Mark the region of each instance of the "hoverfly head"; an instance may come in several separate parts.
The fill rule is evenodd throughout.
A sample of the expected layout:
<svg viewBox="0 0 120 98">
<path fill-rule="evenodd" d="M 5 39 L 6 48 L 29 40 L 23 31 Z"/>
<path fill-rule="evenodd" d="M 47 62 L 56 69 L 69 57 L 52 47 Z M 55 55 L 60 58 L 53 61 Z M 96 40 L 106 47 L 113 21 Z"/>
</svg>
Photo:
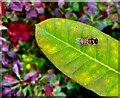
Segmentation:
<svg viewBox="0 0 120 98">
<path fill-rule="evenodd" d="M 95 40 L 95 44 L 98 44 L 98 39 L 96 38 Z"/>
</svg>

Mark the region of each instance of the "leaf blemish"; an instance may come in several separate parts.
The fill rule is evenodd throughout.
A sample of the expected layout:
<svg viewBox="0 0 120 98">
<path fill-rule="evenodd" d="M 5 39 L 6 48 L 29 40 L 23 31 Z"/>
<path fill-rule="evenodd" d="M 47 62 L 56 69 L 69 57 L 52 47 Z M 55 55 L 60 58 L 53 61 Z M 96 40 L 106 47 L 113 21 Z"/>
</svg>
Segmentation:
<svg viewBox="0 0 120 98">
<path fill-rule="evenodd" d="M 83 84 L 86 85 L 86 83 Z"/>
</svg>

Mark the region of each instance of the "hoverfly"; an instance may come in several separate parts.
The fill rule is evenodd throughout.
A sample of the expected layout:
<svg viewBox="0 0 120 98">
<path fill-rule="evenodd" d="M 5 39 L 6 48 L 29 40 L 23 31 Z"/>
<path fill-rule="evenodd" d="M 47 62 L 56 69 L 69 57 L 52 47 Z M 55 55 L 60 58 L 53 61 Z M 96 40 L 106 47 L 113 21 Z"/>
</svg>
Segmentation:
<svg viewBox="0 0 120 98">
<path fill-rule="evenodd" d="M 76 38 L 76 42 L 79 44 L 89 44 L 93 45 L 94 44 L 98 44 L 98 39 L 97 38 L 93 39 L 95 38 Z"/>
</svg>

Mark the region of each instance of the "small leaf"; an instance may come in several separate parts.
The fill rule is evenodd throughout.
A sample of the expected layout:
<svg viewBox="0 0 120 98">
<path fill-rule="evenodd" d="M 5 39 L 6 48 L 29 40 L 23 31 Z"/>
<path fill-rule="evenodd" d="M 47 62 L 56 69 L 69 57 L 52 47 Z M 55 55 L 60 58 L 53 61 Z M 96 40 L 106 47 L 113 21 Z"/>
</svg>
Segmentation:
<svg viewBox="0 0 120 98">
<path fill-rule="evenodd" d="M 26 96 L 27 94 L 28 86 L 26 87 L 22 90 L 23 95 Z"/>
<path fill-rule="evenodd" d="M 17 96 L 23 96 L 22 88 L 20 87 L 19 91 L 17 92 Z"/>
<path fill-rule="evenodd" d="M 75 11 L 79 11 L 80 10 L 79 7 L 79 3 L 78 2 L 74 2 L 72 7 L 73 7 L 74 12 Z"/>
<path fill-rule="evenodd" d="M 20 79 L 20 74 L 23 70 L 23 69 L 22 65 L 19 59 L 17 58 L 19 57 L 15 57 L 13 60 L 13 68 L 12 69 L 15 74 L 16 74 L 19 79 Z"/>
<path fill-rule="evenodd" d="M 78 18 L 76 14 L 71 12 L 67 12 L 65 15 L 66 18 L 69 19 L 73 20 L 77 20 L 77 18 Z"/>
<path fill-rule="evenodd" d="M 54 93 L 54 96 L 62 96 L 63 98 L 66 97 L 65 93 L 61 92 L 57 92 L 59 93 Z"/>
<path fill-rule="evenodd" d="M 17 83 L 19 81 L 12 76 L 8 74 L 8 75 L 3 76 L 3 79 L 7 82 L 16 82 Z"/>
<path fill-rule="evenodd" d="M 7 45 L 3 45 L 1 48 L 1 51 L 4 52 L 8 52 L 9 50 L 8 46 Z"/>
<path fill-rule="evenodd" d="M 11 94 L 11 89 L 6 87 L 2 90 L 2 97 L 10 96 Z"/>
<path fill-rule="evenodd" d="M 58 8 L 57 7 L 54 11 L 56 17 L 60 18 L 64 17 L 64 15 L 60 9 Z"/>
<path fill-rule="evenodd" d="M 1 68 L 0 69 L 0 73 L 7 72 L 8 70 L 9 69 Z"/>
<path fill-rule="evenodd" d="M 27 82 L 31 82 L 36 80 L 39 75 L 38 71 L 34 71 L 36 70 L 32 71 L 28 73 L 24 76 L 24 81 Z"/>
<path fill-rule="evenodd" d="M 55 86 L 54 91 L 56 93 L 61 92 L 61 87 L 59 86 Z"/>
<path fill-rule="evenodd" d="M 66 87 L 68 88 L 66 89 L 72 89 L 74 87 L 72 81 L 70 79 L 67 83 Z"/>
<path fill-rule="evenodd" d="M 9 82 L 3 81 L 2 84 L 4 86 L 11 86 L 17 84 L 19 82 L 14 81 L 16 82 Z"/>
<path fill-rule="evenodd" d="M 5 67 L 9 67 L 8 60 L 7 56 L 5 55 L 6 56 L 2 56 L 2 63 Z"/>
<path fill-rule="evenodd" d="M 44 87 L 45 95 L 47 96 L 51 96 L 53 91 L 53 87 L 49 84 L 44 84 L 43 87 Z"/>
<path fill-rule="evenodd" d="M 12 58 L 14 58 L 16 55 L 16 53 L 12 51 L 8 51 L 10 52 L 7 52 L 7 55 Z"/>
<path fill-rule="evenodd" d="M 51 82 L 53 80 L 54 76 L 53 74 L 46 74 L 39 80 L 46 83 L 48 82 Z"/>
<path fill-rule="evenodd" d="M 28 86 L 29 96 L 32 96 L 33 95 L 31 86 L 30 85 Z"/>
</svg>

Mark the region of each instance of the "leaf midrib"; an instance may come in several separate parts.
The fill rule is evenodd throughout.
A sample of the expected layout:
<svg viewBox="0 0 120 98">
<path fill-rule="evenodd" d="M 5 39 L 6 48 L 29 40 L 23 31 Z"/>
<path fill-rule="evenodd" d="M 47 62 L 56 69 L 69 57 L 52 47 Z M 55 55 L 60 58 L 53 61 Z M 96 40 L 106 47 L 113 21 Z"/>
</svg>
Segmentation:
<svg viewBox="0 0 120 98">
<path fill-rule="evenodd" d="M 90 56 L 84 53 L 85 53 L 75 48 L 71 45 L 63 41 L 63 40 L 61 40 L 60 38 L 58 38 L 57 37 L 51 34 L 52 34 L 47 32 L 47 30 L 45 30 L 47 35 L 48 34 L 50 36 L 54 38 L 67 45 L 69 47 L 73 48 L 75 50 L 81 53 L 82 54 L 93 60 L 93 61 L 95 61 L 102 65 L 114 72 L 115 72 L 115 73 L 120 74 L 120 72 L 119 72 L 114 69 L 113 69 L 105 64 L 99 61 L 97 59 L 95 59 Z M 43 28 L 40 28 L 43 29 Z M 45 33 L 45 32 L 44 33 Z"/>
</svg>

